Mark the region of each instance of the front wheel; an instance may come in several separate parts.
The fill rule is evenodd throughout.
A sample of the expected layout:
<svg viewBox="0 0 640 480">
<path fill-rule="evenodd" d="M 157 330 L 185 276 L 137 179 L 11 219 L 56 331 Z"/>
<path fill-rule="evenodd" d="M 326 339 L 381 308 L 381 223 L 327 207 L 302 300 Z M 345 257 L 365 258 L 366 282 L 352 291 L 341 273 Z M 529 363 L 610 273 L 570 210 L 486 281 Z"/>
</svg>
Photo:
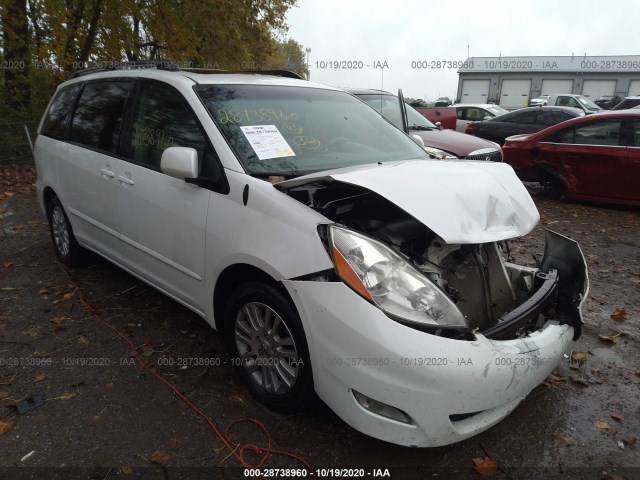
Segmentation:
<svg viewBox="0 0 640 480">
<path fill-rule="evenodd" d="M 278 289 L 270 285 L 255 282 L 240 286 L 232 295 L 227 306 L 225 321 L 227 341 L 233 355 L 233 362 L 255 396 L 262 402 L 272 408 L 280 410 L 296 410 L 307 406 L 314 395 L 311 365 L 305 336 L 299 316 L 294 306 Z"/>
<path fill-rule="evenodd" d="M 77 242 L 73 233 L 73 230 L 65 211 L 61 203 L 57 197 L 53 197 L 49 202 L 47 206 L 47 215 L 49 223 L 51 236 L 55 251 L 60 261 L 65 264 L 74 265 L 81 263 L 82 249 Z"/>
</svg>

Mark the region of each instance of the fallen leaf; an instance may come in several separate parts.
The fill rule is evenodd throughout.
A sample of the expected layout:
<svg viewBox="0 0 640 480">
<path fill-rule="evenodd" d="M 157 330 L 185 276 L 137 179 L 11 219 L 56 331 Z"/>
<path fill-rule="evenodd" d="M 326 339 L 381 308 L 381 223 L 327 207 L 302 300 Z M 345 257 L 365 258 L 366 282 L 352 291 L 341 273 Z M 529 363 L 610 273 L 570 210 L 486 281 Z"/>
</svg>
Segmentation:
<svg viewBox="0 0 640 480">
<path fill-rule="evenodd" d="M 12 287 L 0 287 L 0 291 L 15 291 L 19 289 Z"/>
<path fill-rule="evenodd" d="M 477 472 L 483 476 L 487 476 L 491 475 L 497 471 L 497 463 L 491 459 L 487 457 L 484 458 L 478 457 L 473 459 L 474 467 Z"/>
<path fill-rule="evenodd" d="M 150 461 L 155 464 L 164 465 L 171 459 L 170 455 L 164 452 L 160 451 L 154 451 L 150 457 Z"/>
<path fill-rule="evenodd" d="M 6 261 L 2 263 L 4 268 L 8 268 L 14 265 L 13 262 Z"/>
<path fill-rule="evenodd" d="M 610 335 L 608 336 L 603 334 L 599 334 L 598 337 L 599 339 L 603 341 L 608 342 L 615 344 L 617 343 L 617 337 L 621 334 L 614 335 Z"/>
<path fill-rule="evenodd" d="M 628 314 L 625 308 L 619 308 L 614 310 L 612 314 L 610 316 L 611 319 L 618 321 L 622 321 L 627 319 L 628 318 Z"/>
<path fill-rule="evenodd" d="M 616 412 L 610 412 L 610 416 L 615 420 L 620 422 L 624 420 L 624 418 L 620 413 Z"/>
<path fill-rule="evenodd" d="M 0 399 L 1 399 L 9 397 L 9 393 L 5 391 L 0 391 Z"/>
<path fill-rule="evenodd" d="M 50 322 L 56 324 L 58 324 L 65 320 L 66 317 L 64 316 L 56 316 L 58 317 L 53 317 L 49 319 Z"/>
<path fill-rule="evenodd" d="M 0 420 L 0 436 L 5 434 L 14 427 L 14 422 L 1 422 Z"/>
<path fill-rule="evenodd" d="M 34 382 L 39 382 L 45 379 L 46 377 L 47 376 L 43 374 L 39 374 L 34 377 Z"/>
<path fill-rule="evenodd" d="M 600 429 L 609 429 L 611 428 L 609 424 L 602 420 L 596 419 L 592 421 L 595 426 Z"/>
<path fill-rule="evenodd" d="M 568 436 L 560 434 L 561 433 L 554 433 L 553 435 L 554 441 L 557 445 L 564 446 L 578 445 L 577 444 L 578 442 L 574 439 Z"/>
<path fill-rule="evenodd" d="M 631 437 L 623 438 L 623 440 L 624 442 L 630 445 L 635 445 L 637 441 L 637 438 L 634 436 L 629 436 Z"/>
<path fill-rule="evenodd" d="M 17 225 L 13 227 L 12 226 L 12 230 L 16 231 L 20 231 L 25 229 L 26 228 L 22 225 Z M 6 191 L 5 194 L 6 196 Z"/>
<path fill-rule="evenodd" d="M 131 475 L 133 473 L 133 469 L 129 467 L 125 466 L 123 467 L 121 467 L 120 470 L 121 472 L 127 475 Z"/>
<path fill-rule="evenodd" d="M 84 337 L 83 336 L 79 336 L 77 342 L 82 345 L 87 345 L 89 344 L 88 340 Z"/>
<path fill-rule="evenodd" d="M 50 356 L 49 352 L 43 351 L 37 351 L 33 352 L 32 356 L 36 358 L 47 358 Z"/>
<path fill-rule="evenodd" d="M 571 353 L 571 363 L 573 364 L 569 366 L 573 367 L 576 363 L 578 366 L 586 362 L 587 358 L 587 353 L 585 352 L 574 351 L 572 352 Z"/>
<path fill-rule="evenodd" d="M 104 386 L 108 389 L 112 389 L 114 385 L 113 383 L 108 383 Z"/>
<path fill-rule="evenodd" d="M 59 397 L 57 397 L 58 399 L 65 400 L 65 401 L 70 399 L 78 395 L 77 392 L 65 392 L 64 394 Z"/>
<path fill-rule="evenodd" d="M 626 480 L 626 477 L 623 476 L 615 473 L 608 473 L 602 477 L 602 480 Z"/>
<path fill-rule="evenodd" d="M 42 295 L 46 295 L 50 293 L 46 288 L 42 288 L 39 290 L 39 294 Z"/>
<path fill-rule="evenodd" d="M 588 381 L 584 378 L 580 376 L 576 375 L 571 375 L 571 378 L 572 382 L 580 384 L 584 386 L 588 386 Z"/>
<path fill-rule="evenodd" d="M 68 300 L 72 298 L 75 294 L 74 292 L 68 292 L 70 293 L 66 293 L 62 296 L 62 300 Z"/>
</svg>

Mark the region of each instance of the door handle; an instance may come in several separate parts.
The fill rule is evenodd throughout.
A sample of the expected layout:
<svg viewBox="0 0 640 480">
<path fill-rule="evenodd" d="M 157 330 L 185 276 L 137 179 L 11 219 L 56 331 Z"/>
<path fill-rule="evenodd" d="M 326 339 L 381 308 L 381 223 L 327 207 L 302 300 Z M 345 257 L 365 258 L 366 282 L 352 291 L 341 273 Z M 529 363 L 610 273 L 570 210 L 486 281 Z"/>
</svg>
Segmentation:
<svg viewBox="0 0 640 480">
<path fill-rule="evenodd" d="M 107 166 L 99 171 L 105 176 L 110 178 L 114 178 L 116 174 L 113 171 L 109 170 L 110 166 L 108 164 Z"/>
<path fill-rule="evenodd" d="M 118 179 L 121 183 L 129 185 L 134 185 L 135 183 L 133 180 L 122 175 L 118 175 Z"/>
</svg>

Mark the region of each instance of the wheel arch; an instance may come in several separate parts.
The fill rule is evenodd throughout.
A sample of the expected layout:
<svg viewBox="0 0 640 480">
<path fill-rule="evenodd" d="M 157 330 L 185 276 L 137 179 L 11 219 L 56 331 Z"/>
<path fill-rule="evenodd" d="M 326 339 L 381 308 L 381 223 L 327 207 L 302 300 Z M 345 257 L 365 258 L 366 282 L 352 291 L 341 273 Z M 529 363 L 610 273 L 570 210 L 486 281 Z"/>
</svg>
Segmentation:
<svg viewBox="0 0 640 480">
<path fill-rule="evenodd" d="M 295 303 L 284 286 L 265 271 L 255 266 L 244 263 L 238 263 L 226 267 L 220 274 L 217 279 L 215 284 L 213 296 L 213 312 L 215 328 L 220 332 L 224 332 L 225 312 L 227 303 L 231 295 L 240 285 L 251 282 L 262 282 L 275 288 L 284 295 L 294 308 L 296 308 Z"/>
<path fill-rule="evenodd" d="M 52 198 L 57 197 L 57 195 L 55 191 L 50 186 L 46 186 L 48 187 L 45 187 L 42 194 L 43 202 L 45 209 L 46 210 Z"/>
</svg>

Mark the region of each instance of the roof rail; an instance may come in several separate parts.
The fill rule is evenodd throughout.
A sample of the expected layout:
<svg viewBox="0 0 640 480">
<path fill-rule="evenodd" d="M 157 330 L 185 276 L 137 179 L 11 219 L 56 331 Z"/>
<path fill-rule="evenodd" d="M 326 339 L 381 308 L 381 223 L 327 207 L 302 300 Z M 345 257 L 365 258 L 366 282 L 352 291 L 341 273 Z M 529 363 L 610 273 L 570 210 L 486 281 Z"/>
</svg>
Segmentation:
<svg viewBox="0 0 640 480">
<path fill-rule="evenodd" d="M 174 61 L 166 59 L 157 59 L 153 60 L 124 61 L 104 62 L 93 62 L 86 67 L 78 70 L 73 73 L 70 78 L 75 78 L 94 73 L 103 71 L 122 70 L 132 69 L 155 68 L 160 70 L 175 71 L 180 70 L 178 66 Z"/>
<path fill-rule="evenodd" d="M 181 68 L 180 71 L 184 71 L 194 73 L 230 74 L 245 74 L 268 75 L 305 80 L 303 79 L 305 78 L 294 72 L 286 70 L 225 70 L 219 69 L 197 68 Z"/>
</svg>

